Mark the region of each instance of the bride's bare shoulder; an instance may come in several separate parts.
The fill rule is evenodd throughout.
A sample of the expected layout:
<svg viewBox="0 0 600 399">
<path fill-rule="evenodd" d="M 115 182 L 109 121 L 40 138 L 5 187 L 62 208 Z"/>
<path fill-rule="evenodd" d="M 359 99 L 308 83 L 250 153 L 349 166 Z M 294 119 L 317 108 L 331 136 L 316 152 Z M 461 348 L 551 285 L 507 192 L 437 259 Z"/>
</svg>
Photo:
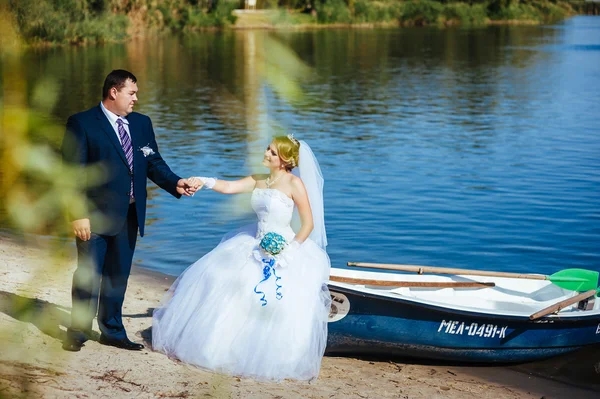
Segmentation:
<svg viewBox="0 0 600 399">
<path fill-rule="evenodd" d="M 302 179 L 296 175 L 290 174 L 290 176 L 291 176 L 289 181 L 290 183 L 295 185 L 298 184 L 303 184 Z"/>
<path fill-rule="evenodd" d="M 302 179 L 294 175 L 292 175 L 292 177 L 289 181 L 290 186 L 291 186 L 293 191 L 298 192 L 305 192 L 306 189 Z"/>
</svg>

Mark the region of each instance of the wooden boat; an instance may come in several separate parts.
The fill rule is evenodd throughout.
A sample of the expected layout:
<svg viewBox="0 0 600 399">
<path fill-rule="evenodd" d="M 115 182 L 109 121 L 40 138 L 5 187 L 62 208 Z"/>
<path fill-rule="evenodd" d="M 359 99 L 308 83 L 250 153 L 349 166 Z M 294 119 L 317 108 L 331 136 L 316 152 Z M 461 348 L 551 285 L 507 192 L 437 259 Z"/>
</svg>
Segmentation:
<svg viewBox="0 0 600 399">
<path fill-rule="evenodd" d="M 332 302 L 329 318 L 327 354 L 358 354 L 404 356 L 470 362 L 523 362 L 557 355 L 600 343 L 600 298 L 596 298 L 593 290 L 586 295 L 559 287 L 551 281 L 465 275 L 417 275 L 341 269 L 332 269 L 329 284 Z"/>
</svg>

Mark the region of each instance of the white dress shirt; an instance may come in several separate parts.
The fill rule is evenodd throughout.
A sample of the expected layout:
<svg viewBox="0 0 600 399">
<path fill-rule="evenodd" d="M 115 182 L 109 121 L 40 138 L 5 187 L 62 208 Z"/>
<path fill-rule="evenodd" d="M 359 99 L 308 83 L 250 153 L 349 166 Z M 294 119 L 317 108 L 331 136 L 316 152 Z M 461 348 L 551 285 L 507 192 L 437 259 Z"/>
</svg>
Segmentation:
<svg viewBox="0 0 600 399">
<path fill-rule="evenodd" d="M 100 106 L 103 112 L 109 121 L 115 132 L 119 141 L 122 145 L 121 139 L 118 130 L 117 119 L 121 119 L 124 123 L 123 125 L 126 132 L 129 136 L 131 142 L 131 135 L 129 129 L 129 123 L 127 119 L 119 116 L 110 111 L 104 106 L 102 102 L 100 102 Z"/>
</svg>

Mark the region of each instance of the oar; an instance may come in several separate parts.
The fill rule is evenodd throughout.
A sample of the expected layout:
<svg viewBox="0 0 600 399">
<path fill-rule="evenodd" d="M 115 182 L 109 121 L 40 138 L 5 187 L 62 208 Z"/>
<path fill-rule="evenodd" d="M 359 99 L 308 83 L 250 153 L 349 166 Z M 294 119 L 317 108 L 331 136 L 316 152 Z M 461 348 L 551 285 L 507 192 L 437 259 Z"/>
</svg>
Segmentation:
<svg viewBox="0 0 600 399">
<path fill-rule="evenodd" d="M 600 286 L 599 288 L 586 291 L 574 297 L 561 301 L 539 311 L 529 316 L 530 320 L 535 320 L 547 315 L 560 312 L 563 309 L 578 302 L 589 298 L 595 295 L 600 294 Z"/>
<path fill-rule="evenodd" d="M 528 279 L 541 280 L 548 280 L 554 284 L 564 289 L 576 291 L 582 291 L 595 290 L 598 286 L 599 272 L 583 269 L 564 269 L 549 276 L 538 274 L 526 274 L 503 272 L 487 271 L 463 269 L 438 267 L 392 264 L 367 263 L 355 262 L 347 262 L 348 266 L 372 268 L 390 270 L 413 272 L 420 274 L 426 273 L 471 275 L 499 277 Z"/>
<path fill-rule="evenodd" d="M 330 276 L 329 280 L 332 281 L 354 284 L 391 287 L 402 287 L 425 288 L 483 288 L 494 287 L 496 283 L 490 282 L 424 282 L 402 281 L 375 280 L 336 276 Z"/>
</svg>

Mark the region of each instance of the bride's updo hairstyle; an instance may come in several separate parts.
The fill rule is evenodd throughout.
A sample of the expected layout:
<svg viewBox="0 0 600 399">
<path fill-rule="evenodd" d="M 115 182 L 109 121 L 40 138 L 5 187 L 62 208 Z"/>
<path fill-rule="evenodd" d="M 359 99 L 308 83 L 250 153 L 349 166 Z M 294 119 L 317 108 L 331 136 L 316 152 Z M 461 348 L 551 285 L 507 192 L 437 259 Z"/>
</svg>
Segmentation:
<svg viewBox="0 0 600 399">
<path fill-rule="evenodd" d="M 291 135 L 286 136 L 276 136 L 272 139 L 277 149 L 279 157 L 283 163 L 286 170 L 290 171 L 298 166 L 299 155 L 300 145 L 299 141 Z"/>
</svg>

